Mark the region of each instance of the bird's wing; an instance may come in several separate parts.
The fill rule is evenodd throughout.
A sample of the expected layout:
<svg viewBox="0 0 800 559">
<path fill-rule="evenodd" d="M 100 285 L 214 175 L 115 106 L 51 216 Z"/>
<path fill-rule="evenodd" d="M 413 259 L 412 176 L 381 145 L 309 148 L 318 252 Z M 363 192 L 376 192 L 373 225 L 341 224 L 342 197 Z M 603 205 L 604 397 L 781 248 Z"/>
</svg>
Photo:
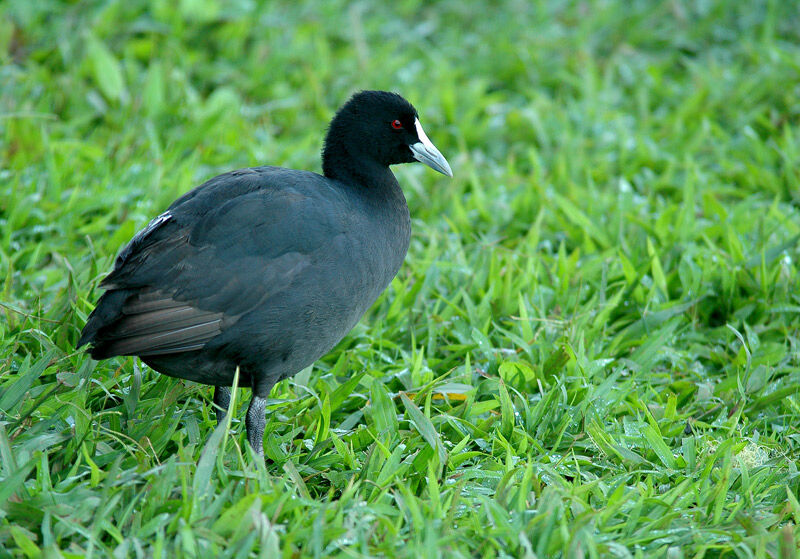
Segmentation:
<svg viewBox="0 0 800 559">
<path fill-rule="evenodd" d="M 197 203 L 199 194 L 191 198 L 196 203 L 188 209 L 179 204 L 154 220 L 131 240 L 117 258 L 114 269 L 101 285 L 107 290 L 90 317 L 79 344 L 90 342 L 94 345 L 93 356 L 100 357 L 123 354 L 156 355 L 198 349 L 262 301 L 288 288 L 298 275 L 327 255 L 329 248 L 346 231 L 340 214 L 323 211 L 318 199 L 290 187 L 264 187 L 226 198 L 217 196 L 216 205 L 199 215 L 197 208 L 209 205 Z"/>
</svg>

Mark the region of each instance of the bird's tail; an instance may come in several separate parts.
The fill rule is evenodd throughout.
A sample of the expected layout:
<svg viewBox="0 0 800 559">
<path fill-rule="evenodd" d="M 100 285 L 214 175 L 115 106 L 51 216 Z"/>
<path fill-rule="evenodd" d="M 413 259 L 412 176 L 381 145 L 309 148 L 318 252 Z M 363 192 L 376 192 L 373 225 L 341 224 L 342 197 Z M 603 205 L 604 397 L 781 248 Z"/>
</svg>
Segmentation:
<svg viewBox="0 0 800 559">
<path fill-rule="evenodd" d="M 78 341 L 77 346 L 79 348 L 87 344 L 91 344 L 90 354 L 95 359 L 102 359 L 116 355 L 104 348 L 104 344 L 97 338 L 100 330 L 114 324 L 122 315 L 123 304 L 130 295 L 130 291 L 123 289 L 106 291 L 101 297 L 96 307 L 90 315 Z"/>
</svg>

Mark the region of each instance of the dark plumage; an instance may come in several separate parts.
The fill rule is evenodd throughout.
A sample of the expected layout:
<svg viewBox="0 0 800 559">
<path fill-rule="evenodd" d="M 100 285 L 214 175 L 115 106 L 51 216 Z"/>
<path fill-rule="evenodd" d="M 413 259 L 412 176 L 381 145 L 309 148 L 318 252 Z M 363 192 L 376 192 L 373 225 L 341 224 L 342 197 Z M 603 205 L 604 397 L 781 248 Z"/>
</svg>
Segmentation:
<svg viewBox="0 0 800 559">
<path fill-rule="evenodd" d="M 214 402 L 226 410 L 235 369 L 239 365 L 241 383 L 254 389 L 246 421 L 249 442 L 257 453 L 262 453 L 266 398 L 275 383 L 300 371 L 326 353 L 350 330 L 395 276 L 405 257 L 409 242 L 410 220 L 405 198 L 388 165 L 418 160 L 452 177 L 448 163 L 423 133 L 414 107 L 398 94 L 366 90 L 353 96 L 338 112 L 329 126 L 322 157 L 324 175 L 269 166 L 243 169 L 217 176 L 176 200 L 167 211 L 153 220 L 120 251 L 113 270 L 100 285 L 106 290 L 85 325 L 77 347 L 90 343 L 92 358 L 102 359 L 117 355 L 137 355 L 152 368 L 164 374 L 216 386 Z"/>
</svg>

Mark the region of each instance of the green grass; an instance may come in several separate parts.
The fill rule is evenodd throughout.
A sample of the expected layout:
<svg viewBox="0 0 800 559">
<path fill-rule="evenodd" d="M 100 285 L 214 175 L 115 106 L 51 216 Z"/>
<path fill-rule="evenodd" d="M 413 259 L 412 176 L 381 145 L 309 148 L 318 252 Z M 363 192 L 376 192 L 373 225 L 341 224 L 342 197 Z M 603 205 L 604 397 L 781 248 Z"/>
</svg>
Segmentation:
<svg viewBox="0 0 800 559">
<path fill-rule="evenodd" d="M 0 4 L 0 488 L 0 557 L 620 557 L 794 558 L 800 533 L 800 355 L 800 11 L 792 1 L 704 2 L 408 1 L 378 7 L 366 2 L 271 2 L 6 0 Z M 259 163 L 318 170 L 322 135 L 333 110 L 358 88 L 393 89 L 415 102 L 429 135 L 454 167 L 451 181 L 419 165 L 395 168 L 415 218 L 411 250 L 399 276 L 355 330 L 314 368 L 276 386 L 268 417 L 264 466 L 245 443 L 242 411 L 250 391 L 239 390 L 229 432 L 216 428 L 210 388 L 159 376 L 129 357 L 96 363 L 73 347 L 119 246 L 181 193 L 220 172 Z"/>
</svg>

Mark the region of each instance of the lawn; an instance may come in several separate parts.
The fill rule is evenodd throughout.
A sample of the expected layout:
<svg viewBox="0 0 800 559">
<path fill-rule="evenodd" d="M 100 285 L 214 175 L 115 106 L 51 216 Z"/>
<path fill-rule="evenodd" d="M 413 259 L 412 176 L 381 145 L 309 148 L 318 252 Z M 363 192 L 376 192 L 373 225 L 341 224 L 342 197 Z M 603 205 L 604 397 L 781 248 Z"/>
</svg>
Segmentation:
<svg viewBox="0 0 800 559">
<path fill-rule="evenodd" d="M 0 13 L 0 558 L 448 557 L 795 558 L 800 537 L 800 140 L 800 8 L 791 1 L 403 1 L 390 3 L 167 0 L 4 0 Z M 418 164 L 395 167 L 414 219 L 411 249 L 400 274 L 356 328 L 327 357 L 271 392 L 264 462 L 246 444 L 243 414 L 250 390 L 238 390 L 230 429 L 216 428 L 210 388 L 158 375 L 132 357 L 96 362 L 73 347 L 118 249 L 177 196 L 220 172 L 264 163 L 318 171 L 322 137 L 336 108 L 358 89 L 395 89 L 415 104 L 428 134 L 448 159 L 456 176 L 450 180 Z"/>
</svg>

